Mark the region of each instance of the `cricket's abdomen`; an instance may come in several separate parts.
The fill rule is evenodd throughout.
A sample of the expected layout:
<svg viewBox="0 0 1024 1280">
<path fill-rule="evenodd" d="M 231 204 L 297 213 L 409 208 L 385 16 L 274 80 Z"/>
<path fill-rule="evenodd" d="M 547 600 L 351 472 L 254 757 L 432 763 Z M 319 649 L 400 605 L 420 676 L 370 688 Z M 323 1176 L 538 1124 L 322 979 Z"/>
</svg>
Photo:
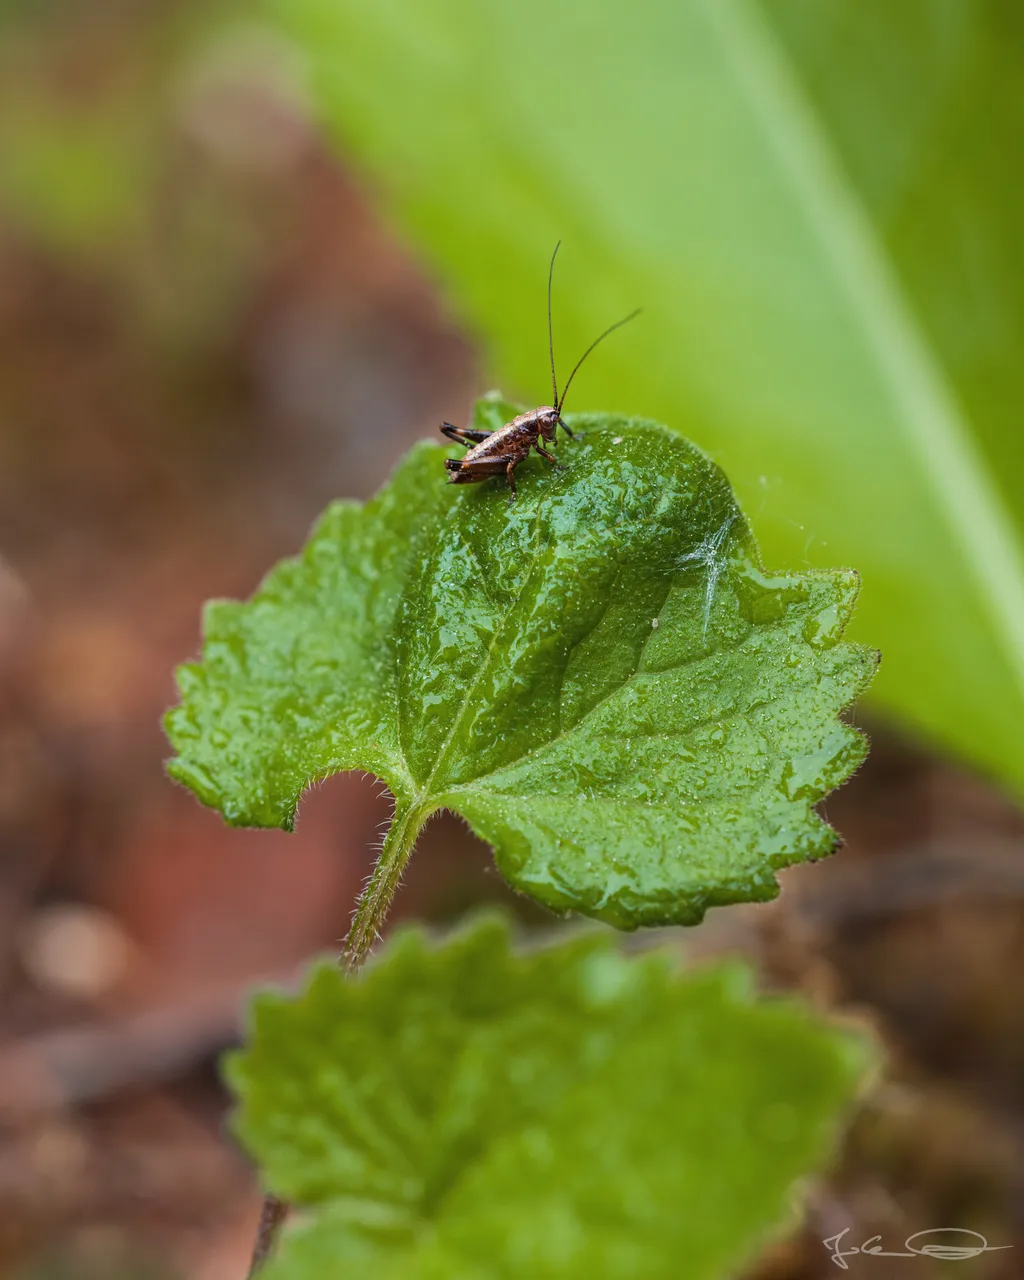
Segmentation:
<svg viewBox="0 0 1024 1280">
<path fill-rule="evenodd" d="M 463 461 L 469 463 L 494 458 L 503 458 L 506 462 L 515 457 L 525 457 L 538 438 L 539 430 L 538 415 L 545 413 L 544 409 L 537 409 L 517 416 L 487 438 L 467 451 Z"/>
</svg>

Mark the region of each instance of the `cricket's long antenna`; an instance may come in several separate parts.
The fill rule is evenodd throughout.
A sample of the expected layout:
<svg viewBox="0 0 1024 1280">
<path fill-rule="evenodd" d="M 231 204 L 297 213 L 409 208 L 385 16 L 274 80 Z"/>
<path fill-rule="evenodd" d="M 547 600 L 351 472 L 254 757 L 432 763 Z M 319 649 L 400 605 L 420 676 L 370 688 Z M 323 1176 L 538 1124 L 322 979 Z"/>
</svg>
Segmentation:
<svg viewBox="0 0 1024 1280">
<path fill-rule="evenodd" d="M 624 318 L 613 324 L 595 339 L 579 359 L 563 389 L 560 401 L 556 396 L 556 412 L 561 415 L 561 409 L 570 386 L 578 370 L 589 355 L 607 336 L 633 319 L 642 312 L 642 308 L 638 308 Z"/>
<path fill-rule="evenodd" d="M 547 298 L 548 310 L 549 348 L 553 389 L 553 405 L 559 405 L 553 346 L 552 311 L 552 284 L 554 263 L 561 241 L 559 240 L 556 244 L 550 261 Z"/>
</svg>

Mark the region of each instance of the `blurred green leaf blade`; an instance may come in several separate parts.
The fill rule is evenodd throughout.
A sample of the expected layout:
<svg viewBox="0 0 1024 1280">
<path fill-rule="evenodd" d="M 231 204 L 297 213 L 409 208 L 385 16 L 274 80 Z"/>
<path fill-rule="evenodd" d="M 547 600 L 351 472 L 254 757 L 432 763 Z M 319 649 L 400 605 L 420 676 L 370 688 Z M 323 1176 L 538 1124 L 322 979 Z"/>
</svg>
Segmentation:
<svg viewBox="0 0 1024 1280">
<path fill-rule="evenodd" d="M 556 287 L 556 347 L 567 362 L 610 320 L 642 303 L 645 319 L 590 362 L 573 394 L 668 421 L 715 453 L 762 530 L 767 553 L 775 564 L 856 562 L 868 584 L 854 634 L 877 640 L 888 658 L 873 695 L 900 718 L 1013 784 L 1024 787 L 1024 471 L 1019 424 L 1024 416 L 1024 269 L 1019 236 L 1024 190 L 1005 170 L 1022 125 L 1019 18 L 1007 7 L 956 0 L 947 5 L 775 0 L 654 0 L 582 13 L 572 0 L 515 6 L 432 0 L 411 16 L 396 3 L 365 7 L 343 0 L 269 0 L 270 11 L 307 57 L 315 100 L 340 143 L 374 176 L 389 208 L 435 266 L 458 307 L 487 336 L 501 375 L 533 397 L 547 395 L 542 275 L 554 241 L 565 241 Z"/>
<path fill-rule="evenodd" d="M 275 1192 L 296 1202 L 304 1222 L 287 1236 L 267 1280 L 321 1280 L 352 1268 L 388 1277 L 593 1277 L 597 1280 L 704 1280 L 730 1273 L 790 1214 L 794 1181 L 820 1166 L 870 1058 L 862 1041 L 819 1023 L 793 1002 L 754 1000 L 749 974 L 735 966 L 679 977 L 664 954 L 624 960 L 603 936 L 584 936 L 519 957 L 511 952 L 503 924 L 486 919 L 435 949 L 413 930 L 397 935 L 365 975 L 353 981 L 324 966 L 295 1001 L 269 995 L 257 999 L 250 1045 L 229 1062 L 229 1077 L 241 1103 L 235 1127 Z"/>
<path fill-rule="evenodd" d="M 330 507 L 301 556 L 276 567 L 250 603 L 209 605 L 203 661 L 179 672 L 183 703 L 167 716 L 168 733 L 179 754 L 169 770 L 234 823 L 291 826 L 299 797 L 314 780 L 356 767 L 382 777 L 397 799 L 396 819 L 418 825 L 439 807 L 455 810 L 494 846 L 499 867 L 510 883 L 556 910 L 577 910 L 622 927 L 699 920 L 708 906 L 775 896 L 775 869 L 831 851 L 836 839 L 813 806 L 861 762 L 866 740 L 837 717 L 870 681 L 878 655 L 840 642 L 858 587 L 850 571 L 769 577 L 724 475 L 699 450 L 658 424 L 607 416 L 575 417 L 579 438 L 561 445 L 559 471 L 537 457 L 519 468 L 519 501 L 509 506 L 502 479 L 454 489 L 444 483 L 444 448 L 419 444 L 372 502 Z M 477 422 L 506 417 L 515 407 L 494 399 L 479 402 Z"/>
</svg>

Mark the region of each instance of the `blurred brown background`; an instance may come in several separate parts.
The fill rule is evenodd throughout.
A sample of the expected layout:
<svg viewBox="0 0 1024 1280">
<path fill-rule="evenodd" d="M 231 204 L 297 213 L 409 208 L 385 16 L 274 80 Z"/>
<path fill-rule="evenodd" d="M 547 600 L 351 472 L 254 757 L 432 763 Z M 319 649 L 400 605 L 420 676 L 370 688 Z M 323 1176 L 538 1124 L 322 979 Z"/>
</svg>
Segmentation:
<svg viewBox="0 0 1024 1280">
<path fill-rule="evenodd" d="M 232 831 L 164 777 L 160 714 L 174 699 L 172 666 L 196 652 L 200 606 L 208 596 L 247 596 L 273 560 L 296 549 L 326 500 L 371 493 L 409 443 L 445 418 L 461 422 L 479 381 L 472 343 L 440 309 L 429 279 L 375 217 L 367 197 L 319 142 L 282 62 L 258 34 L 218 38 L 215 4 L 141 3 L 7 5 L 0 26 L 0 1275 L 15 1277 L 155 1277 L 230 1280 L 243 1275 L 260 1198 L 246 1163 L 227 1138 L 215 1056 L 236 1039 L 243 993 L 257 980 L 287 981 L 312 953 L 338 947 L 389 808 L 372 778 L 339 777 L 307 798 L 296 835 Z M 769 985 L 802 989 L 821 1004 L 872 1021 L 890 1049 L 889 1071 L 865 1100 L 831 1178 L 812 1189 L 806 1224 L 769 1253 L 755 1271 L 763 1279 L 834 1274 L 821 1239 L 850 1226 L 849 1245 L 879 1232 L 890 1250 L 921 1228 L 959 1225 L 1016 1248 L 949 1265 L 966 1277 L 1024 1276 L 1024 821 L 990 788 L 872 725 L 876 747 L 865 770 L 826 806 L 848 843 L 830 863 L 789 873 L 777 904 L 715 912 L 701 929 L 670 935 L 698 959 L 731 950 L 753 957 Z M 462 824 L 440 818 L 425 835 L 395 912 L 445 922 L 481 900 L 505 900 L 529 928 L 550 923 L 512 899 Z M 856 1259 L 850 1269 L 878 1279 L 948 1274 L 931 1260 Z"/>
</svg>

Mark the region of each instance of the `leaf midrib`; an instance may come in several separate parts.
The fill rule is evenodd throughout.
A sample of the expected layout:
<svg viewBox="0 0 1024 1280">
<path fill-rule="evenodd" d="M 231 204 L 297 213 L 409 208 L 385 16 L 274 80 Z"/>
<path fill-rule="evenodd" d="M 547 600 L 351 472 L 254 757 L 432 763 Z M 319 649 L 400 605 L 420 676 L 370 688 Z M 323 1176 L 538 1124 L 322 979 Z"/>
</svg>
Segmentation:
<svg viewBox="0 0 1024 1280">
<path fill-rule="evenodd" d="M 410 807 L 431 810 L 437 807 L 433 783 L 446 763 L 457 734 L 463 723 L 484 673 L 488 671 L 496 647 L 506 632 L 513 610 L 509 609 L 494 632 L 474 678 L 467 688 L 458 710 L 452 719 L 451 727 L 437 754 L 430 774 Z M 541 517 L 546 501 L 542 497 L 537 504 L 534 526 L 531 567 L 523 587 L 523 593 L 528 588 L 536 569 L 536 556 L 540 535 Z M 407 773 L 412 776 L 403 750 L 403 760 Z"/>
<path fill-rule="evenodd" d="M 431 809 L 446 795 L 469 789 L 479 781 L 517 764 L 572 733 L 606 702 L 629 684 L 639 673 L 643 654 L 655 629 L 645 638 L 636 666 L 630 676 L 612 689 L 566 732 L 561 731 L 537 746 L 501 766 L 499 770 L 491 770 L 434 794 L 433 784 L 440 770 L 446 762 L 457 733 L 464 720 L 479 682 L 488 669 L 495 649 L 505 633 L 514 612 L 510 608 L 493 634 L 484 659 L 477 668 L 477 674 L 468 688 L 457 713 L 453 718 L 451 730 L 441 747 L 430 774 L 419 793 L 411 804 L 410 808 Z M 538 501 L 534 527 L 533 563 L 521 593 L 525 593 L 534 574 L 540 534 L 541 519 L 546 499 Z M 657 616 L 659 620 L 671 592 L 671 584 Z M 403 751 L 402 756 L 407 776 L 411 774 Z M 690 661 L 695 662 L 710 655 L 703 654 Z"/>
</svg>

